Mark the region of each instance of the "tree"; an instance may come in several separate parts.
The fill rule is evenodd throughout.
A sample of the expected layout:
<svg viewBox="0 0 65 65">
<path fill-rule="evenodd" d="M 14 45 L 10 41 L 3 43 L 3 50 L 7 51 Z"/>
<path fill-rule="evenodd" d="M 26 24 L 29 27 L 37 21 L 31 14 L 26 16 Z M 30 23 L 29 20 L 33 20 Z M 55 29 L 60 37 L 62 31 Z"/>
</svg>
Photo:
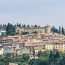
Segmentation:
<svg viewBox="0 0 65 65">
<path fill-rule="evenodd" d="M 24 28 L 27 26 L 25 24 L 21 26 Z"/>
<path fill-rule="evenodd" d="M 34 27 L 38 27 L 35 23 Z"/>
<path fill-rule="evenodd" d="M 59 33 L 59 31 L 54 25 L 51 29 L 52 32 L 55 33 Z"/>
<path fill-rule="evenodd" d="M 5 54 L 4 56 L 3 63 L 4 61 L 5 65 L 9 65 L 9 62 L 11 62 L 11 59 L 10 54 Z"/>
<path fill-rule="evenodd" d="M 30 25 L 27 25 L 27 28 L 30 28 Z"/>
<path fill-rule="evenodd" d="M 59 25 L 59 33 L 62 34 L 62 29 Z"/>
<path fill-rule="evenodd" d="M 15 33 L 15 26 L 9 23 L 8 24 L 6 28 L 6 31 L 7 35 L 15 35 L 16 31 Z"/>
<path fill-rule="evenodd" d="M 40 61 L 38 59 L 36 60 L 37 59 L 32 59 L 31 61 L 30 59 L 29 65 L 40 65 Z"/>
<path fill-rule="evenodd" d="M 20 26 L 22 25 L 17 23 L 17 26 L 20 27 L 22 27 Z"/>
<path fill-rule="evenodd" d="M 52 65 L 58 65 L 60 61 L 60 55 L 58 51 L 53 52 L 55 51 L 51 51 L 49 55 L 49 64 Z"/>
<path fill-rule="evenodd" d="M 30 58 L 28 54 L 24 54 L 23 53 L 22 58 L 24 61 L 28 61 Z"/>
<path fill-rule="evenodd" d="M 38 59 L 32 59 L 31 61 L 30 59 L 29 65 L 48 65 L 48 62 L 47 61 L 43 61 Z"/>
<path fill-rule="evenodd" d="M 65 65 L 65 57 L 63 55 L 63 57 L 60 61 L 59 65 Z"/>
<path fill-rule="evenodd" d="M 62 26 L 62 34 L 65 34 L 64 28 Z"/>
<path fill-rule="evenodd" d="M 0 24 L 0 29 L 2 29 L 2 24 Z"/>
<path fill-rule="evenodd" d="M 6 30 L 7 25 L 5 24 L 2 25 L 3 30 Z"/>
</svg>

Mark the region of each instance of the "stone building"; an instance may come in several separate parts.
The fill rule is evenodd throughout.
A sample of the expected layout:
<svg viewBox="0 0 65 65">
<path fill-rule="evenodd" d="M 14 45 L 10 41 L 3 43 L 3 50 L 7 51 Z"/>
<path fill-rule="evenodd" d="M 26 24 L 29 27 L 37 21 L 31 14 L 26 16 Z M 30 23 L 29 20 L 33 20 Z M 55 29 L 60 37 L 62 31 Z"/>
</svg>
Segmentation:
<svg viewBox="0 0 65 65">
<path fill-rule="evenodd" d="M 26 28 L 20 27 L 16 27 L 16 33 L 21 35 L 23 32 L 34 33 L 34 32 L 41 33 L 50 33 L 51 31 L 51 26 L 49 25 L 42 27 L 24 27 Z"/>
</svg>

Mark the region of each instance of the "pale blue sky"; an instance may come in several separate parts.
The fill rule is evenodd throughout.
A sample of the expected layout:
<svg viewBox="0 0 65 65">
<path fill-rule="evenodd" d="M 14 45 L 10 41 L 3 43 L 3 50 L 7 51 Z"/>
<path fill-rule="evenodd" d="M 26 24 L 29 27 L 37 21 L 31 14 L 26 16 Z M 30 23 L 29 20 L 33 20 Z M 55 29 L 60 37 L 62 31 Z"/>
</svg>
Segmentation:
<svg viewBox="0 0 65 65">
<path fill-rule="evenodd" d="M 0 23 L 5 23 L 10 22 L 15 23 L 20 22 L 18 23 L 32 24 L 44 25 L 49 24 L 54 25 L 58 26 L 56 25 L 61 25 L 65 26 L 65 0 L 0 0 Z"/>
</svg>

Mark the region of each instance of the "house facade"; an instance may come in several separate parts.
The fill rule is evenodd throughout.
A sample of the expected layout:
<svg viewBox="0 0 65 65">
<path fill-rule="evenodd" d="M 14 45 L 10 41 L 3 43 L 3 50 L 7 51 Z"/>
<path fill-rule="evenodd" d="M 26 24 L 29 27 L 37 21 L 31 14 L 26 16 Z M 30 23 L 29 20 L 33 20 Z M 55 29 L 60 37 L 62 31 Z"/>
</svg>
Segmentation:
<svg viewBox="0 0 65 65">
<path fill-rule="evenodd" d="M 44 33 L 50 33 L 51 31 L 51 26 L 49 25 L 42 27 L 27 27 L 29 28 L 25 27 L 26 28 L 20 27 L 16 27 L 16 33 L 22 35 L 23 32 L 34 33 L 32 32 Z"/>
</svg>

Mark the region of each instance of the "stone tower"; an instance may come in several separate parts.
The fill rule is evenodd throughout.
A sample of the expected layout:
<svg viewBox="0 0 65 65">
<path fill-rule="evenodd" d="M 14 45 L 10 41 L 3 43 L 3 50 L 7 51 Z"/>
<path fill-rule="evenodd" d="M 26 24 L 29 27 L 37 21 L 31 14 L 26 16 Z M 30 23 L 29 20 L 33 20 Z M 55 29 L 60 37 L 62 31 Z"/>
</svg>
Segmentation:
<svg viewBox="0 0 65 65">
<path fill-rule="evenodd" d="M 52 26 L 49 25 L 45 26 L 45 33 L 49 33 L 47 34 L 51 33 L 51 27 Z"/>
</svg>

